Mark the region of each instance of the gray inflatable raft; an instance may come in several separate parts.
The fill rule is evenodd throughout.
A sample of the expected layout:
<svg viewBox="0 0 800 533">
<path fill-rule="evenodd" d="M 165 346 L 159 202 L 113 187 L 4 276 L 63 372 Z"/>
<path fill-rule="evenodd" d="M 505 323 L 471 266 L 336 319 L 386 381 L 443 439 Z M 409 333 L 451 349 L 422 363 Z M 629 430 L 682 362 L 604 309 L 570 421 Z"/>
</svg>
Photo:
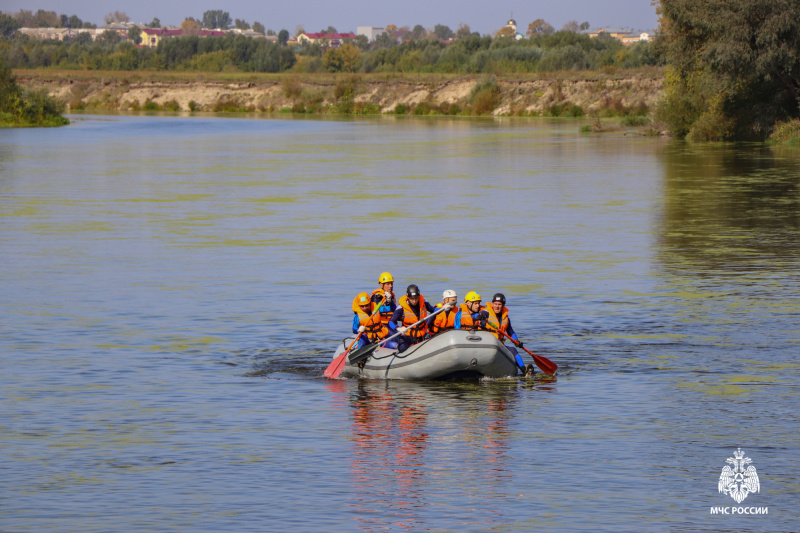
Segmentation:
<svg viewBox="0 0 800 533">
<path fill-rule="evenodd" d="M 464 379 L 486 377 L 498 378 L 517 375 L 518 369 L 512 352 L 490 333 L 484 331 L 450 330 L 412 346 L 402 353 L 398 353 L 396 349 L 378 347 L 362 365 L 347 362 L 341 373 L 341 377 L 359 377 L 377 379 L 438 379 L 457 378 Z M 355 337 L 351 337 L 342 341 L 334 354 L 334 359 L 345 351 Z"/>
</svg>

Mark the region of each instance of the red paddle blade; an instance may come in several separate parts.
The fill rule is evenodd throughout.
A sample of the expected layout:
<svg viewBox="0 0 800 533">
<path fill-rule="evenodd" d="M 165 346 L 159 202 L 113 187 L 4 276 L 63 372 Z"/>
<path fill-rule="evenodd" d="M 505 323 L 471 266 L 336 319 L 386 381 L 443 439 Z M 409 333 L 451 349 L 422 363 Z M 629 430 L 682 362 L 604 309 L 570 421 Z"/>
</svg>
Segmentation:
<svg viewBox="0 0 800 533">
<path fill-rule="evenodd" d="M 334 379 L 338 377 L 341 373 L 345 365 L 347 356 L 347 352 L 343 352 L 343 353 L 332 361 L 329 365 L 324 372 L 324 376 L 328 378 Z"/>
<path fill-rule="evenodd" d="M 531 353 L 535 364 L 544 372 L 549 375 L 555 374 L 558 368 L 557 364 L 546 358 L 535 354 Z"/>
</svg>

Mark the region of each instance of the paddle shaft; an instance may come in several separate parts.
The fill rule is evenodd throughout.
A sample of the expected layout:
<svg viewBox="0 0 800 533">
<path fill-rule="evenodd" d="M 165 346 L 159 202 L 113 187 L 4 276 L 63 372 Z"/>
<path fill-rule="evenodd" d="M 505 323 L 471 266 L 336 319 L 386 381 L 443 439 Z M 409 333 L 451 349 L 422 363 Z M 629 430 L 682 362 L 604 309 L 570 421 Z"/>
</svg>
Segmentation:
<svg viewBox="0 0 800 533">
<path fill-rule="evenodd" d="M 520 342 L 512 338 L 507 334 L 501 330 L 492 328 L 490 331 L 494 331 L 502 335 L 513 342 L 517 346 L 521 348 L 526 352 L 531 355 L 536 365 L 544 372 L 549 375 L 553 375 L 557 371 L 558 367 L 554 362 L 542 356 L 533 353 L 523 346 L 519 346 Z"/>
</svg>

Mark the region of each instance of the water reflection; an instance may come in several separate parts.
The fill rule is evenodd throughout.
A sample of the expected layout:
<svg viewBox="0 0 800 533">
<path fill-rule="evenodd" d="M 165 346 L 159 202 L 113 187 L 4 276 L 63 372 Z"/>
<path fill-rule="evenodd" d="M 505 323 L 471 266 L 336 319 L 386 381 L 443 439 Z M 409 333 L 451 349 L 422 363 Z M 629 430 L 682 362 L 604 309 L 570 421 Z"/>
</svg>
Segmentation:
<svg viewBox="0 0 800 533">
<path fill-rule="evenodd" d="M 661 154 L 664 167 L 663 221 L 661 228 L 661 262 L 671 270 L 689 268 L 699 272 L 742 271 L 756 266 L 784 270 L 792 263 L 796 264 L 800 250 L 800 159 L 795 151 L 790 153 L 759 145 L 743 148 L 739 146 L 702 146 L 674 145 Z"/>
<path fill-rule="evenodd" d="M 351 513 L 360 530 L 376 531 L 388 529 L 423 530 L 434 512 L 439 518 L 450 512 L 474 525 L 478 522 L 490 528 L 497 518 L 490 502 L 514 491 L 513 461 L 509 454 L 509 445 L 516 424 L 514 410 L 521 394 L 532 387 L 547 392 L 555 391 L 553 379 L 541 382 L 535 380 L 480 383 L 379 382 L 360 380 L 335 380 L 326 385 L 338 403 L 345 402 L 351 413 L 351 452 L 349 456 L 352 488 Z M 461 508 L 454 508 L 461 499 L 453 495 L 461 492 L 470 500 Z"/>
</svg>

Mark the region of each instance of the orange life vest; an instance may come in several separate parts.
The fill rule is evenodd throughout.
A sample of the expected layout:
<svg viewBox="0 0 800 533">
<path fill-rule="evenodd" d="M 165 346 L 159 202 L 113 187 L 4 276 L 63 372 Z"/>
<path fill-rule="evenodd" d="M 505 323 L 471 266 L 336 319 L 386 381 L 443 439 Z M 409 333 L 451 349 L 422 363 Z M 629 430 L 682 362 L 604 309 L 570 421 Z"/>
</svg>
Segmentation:
<svg viewBox="0 0 800 533">
<path fill-rule="evenodd" d="M 508 313 L 508 309 L 504 306 L 499 317 L 496 315 L 491 306 L 487 306 L 485 310 L 488 314 L 487 325 L 487 329 L 493 333 L 498 339 L 503 340 L 504 338 L 500 334 L 492 330 L 498 330 L 505 333 L 509 324 Z"/>
<path fill-rule="evenodd" d="M 427 310 L 425 304 L 425 299 L 421 294 L 419 297 L 419 307 L 420 317 L 415 313 L 408 302 L 408 296 L 404 295 L 398 300 L 398 305 L 402 307 L 404 311 L 403 320 L 403 326 L 408 327 L 423 319 L 420 324 L 407 330 L 404 335 L 417 339 L 420 339 L 426 335 L 427 331 L 427 324 L 424 320 L 427 316 Z"/>
<path fill-rule="evenodd" d="M 368 314 L 363 311 L 358 304 L 358 297 L 356 297 L 353 302 L 352 307 L 353 311 L 358 315 L 359 320 L 359 324 L 366 328 L 364 334 L 371 343 L 386 336 L 388 330 L 382 322 L 380 314 L 374 312 L 374 303 L 370 306 L 373 312 L 372 314 Z"/>
<path fill-rule="evenodd" d="M 480 325 L 479 321 L 472 320 L 472 314 L 465 303 L 460 304 L 461 316 L 461 329 L 480 329 Z M 479 306 L 479 312 L 484 310 L 484 308 Z"/>
<path fill-rule="evenodd" d="M 387 305 L 388 311 L 381 311 L 379 315 L 384 325 L 387 325 L 390 321 L 393 314 L 393 310 Z M 377 289 L 370 295 L 374 296 L 378 293 L 381 297 L 382 300 L 385 292 L 381 289 Z M 392 291 L 392 299 L 396 302 L 395 296 Z"/>
<path fill-rule="evenodd" d="M 442 311 L 437 314 L 430 326 L 430 332 L 432 335 L 455 328 L 455 319 L 457 312 L 457 308 L 453 307 L 448 311 Z M 435 307 L 442 308 L 444 304 L 440 303 Z"/>
</svg>

